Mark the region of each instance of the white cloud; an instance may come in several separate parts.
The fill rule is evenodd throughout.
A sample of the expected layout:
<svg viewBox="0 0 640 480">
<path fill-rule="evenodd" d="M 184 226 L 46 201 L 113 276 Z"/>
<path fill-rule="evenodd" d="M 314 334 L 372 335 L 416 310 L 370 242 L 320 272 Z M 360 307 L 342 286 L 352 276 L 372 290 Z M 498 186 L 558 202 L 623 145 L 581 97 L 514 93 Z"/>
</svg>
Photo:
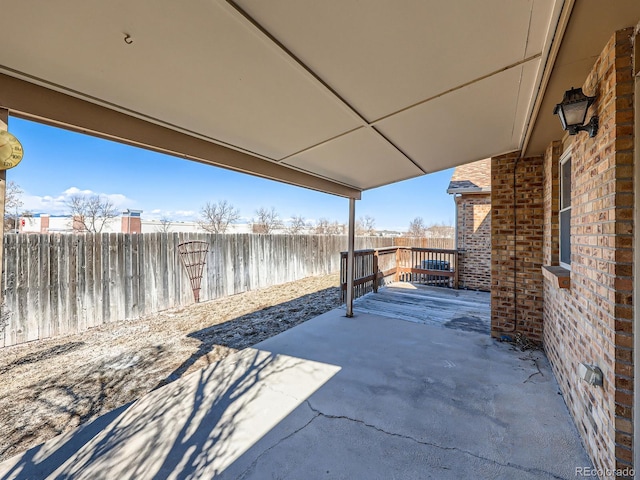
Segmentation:
<svg viewBox="0 0 640 480">
<path fill-rule="evenodd" d="M 116 193 L 101 193 L 86 189 L 83 190 L 76 187 L 71 187 L 56 196 L 44 195 L 44 196 L 25 194 L 22 198 L 24 204 L 22 208 L 33 213 L 46 213 L 56 215 L 67 214 L 69 210 L 67 204 L 70 198 L 75 195 L 97 195 L 108 198 L 113 204 L 116 209 L 135 208 L 136 202 L 122 194 Z"/>
<path fill-rule="evenodd" d="M 192 210 L 170 210 L 154 209 L 149 211 L 143 211 L 142 218 L 148 220 L 159 220 L 165 218 L 175 221 L 193 221 L 197 220 L 198 215 L 196 211 Z"/>
</svg>

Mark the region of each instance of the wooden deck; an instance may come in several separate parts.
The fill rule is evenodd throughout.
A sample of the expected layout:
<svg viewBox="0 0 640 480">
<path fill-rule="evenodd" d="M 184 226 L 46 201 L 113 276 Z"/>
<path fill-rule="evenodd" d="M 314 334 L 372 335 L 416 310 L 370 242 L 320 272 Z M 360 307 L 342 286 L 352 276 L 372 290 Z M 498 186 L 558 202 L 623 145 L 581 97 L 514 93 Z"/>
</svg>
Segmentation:
<svg viewBox="0 0 640 480">
<path fill-rule="evenodd" d="M 490 293 L 464 290 L 460 290 L 403 283 L 394 283 L 386 287 L 378 289 L 378 293 L 370 293 L 354 301 L 354 313 L 362 312 L 431 325 L 440 325 L 448 328 L 490 334 Z"/>
</svg>

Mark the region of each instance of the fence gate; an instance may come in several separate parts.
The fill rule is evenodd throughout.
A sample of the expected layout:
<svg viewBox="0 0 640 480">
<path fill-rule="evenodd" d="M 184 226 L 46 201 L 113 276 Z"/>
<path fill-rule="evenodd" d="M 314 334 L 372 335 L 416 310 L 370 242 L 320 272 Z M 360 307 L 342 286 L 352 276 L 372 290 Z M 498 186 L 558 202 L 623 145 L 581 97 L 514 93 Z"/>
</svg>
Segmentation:
<svg viewBox="0 0 640 480">
<path fill-rule="evenodd" d="M 206 241 L 188 241 L 179 244 L 178 249 L 182 262 L 186 269 L 192 288 L 195 301 L 198 304 L 200 293 L 202 276 L 209 245 Z"/>
</svg>

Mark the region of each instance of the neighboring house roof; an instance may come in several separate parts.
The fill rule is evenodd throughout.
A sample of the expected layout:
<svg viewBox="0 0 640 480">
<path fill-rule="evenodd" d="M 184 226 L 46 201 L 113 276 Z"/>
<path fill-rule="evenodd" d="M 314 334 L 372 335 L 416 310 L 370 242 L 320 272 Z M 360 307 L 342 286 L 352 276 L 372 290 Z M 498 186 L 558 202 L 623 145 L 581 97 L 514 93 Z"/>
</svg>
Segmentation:
<svg viewBox="0 0 640 480">
<path fill-rule="evenodd" d="M 466 164 L 455 168 L 448 188 L 446 192 L 450 194 L 461 193 L 489 193 L 491 190 L 491 159 L 487 158 L 482 160 Z"/>
</svg>

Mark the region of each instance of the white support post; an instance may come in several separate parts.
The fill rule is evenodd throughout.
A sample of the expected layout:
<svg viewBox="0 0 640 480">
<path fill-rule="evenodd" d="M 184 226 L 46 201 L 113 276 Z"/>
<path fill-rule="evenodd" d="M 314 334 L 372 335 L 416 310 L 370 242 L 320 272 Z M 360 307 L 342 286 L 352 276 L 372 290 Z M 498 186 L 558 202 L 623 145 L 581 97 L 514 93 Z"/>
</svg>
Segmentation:
<svg viewBox="0 0 640 480">
<path fill-rule="evenodd" d="M 355 198 L 349 198 L 349 212 L 348 235 L 347 273 L 346 300 L 346 317 L 353 317 L 354 283 L 354 259 L 355 237 Z"/>
</svg>

